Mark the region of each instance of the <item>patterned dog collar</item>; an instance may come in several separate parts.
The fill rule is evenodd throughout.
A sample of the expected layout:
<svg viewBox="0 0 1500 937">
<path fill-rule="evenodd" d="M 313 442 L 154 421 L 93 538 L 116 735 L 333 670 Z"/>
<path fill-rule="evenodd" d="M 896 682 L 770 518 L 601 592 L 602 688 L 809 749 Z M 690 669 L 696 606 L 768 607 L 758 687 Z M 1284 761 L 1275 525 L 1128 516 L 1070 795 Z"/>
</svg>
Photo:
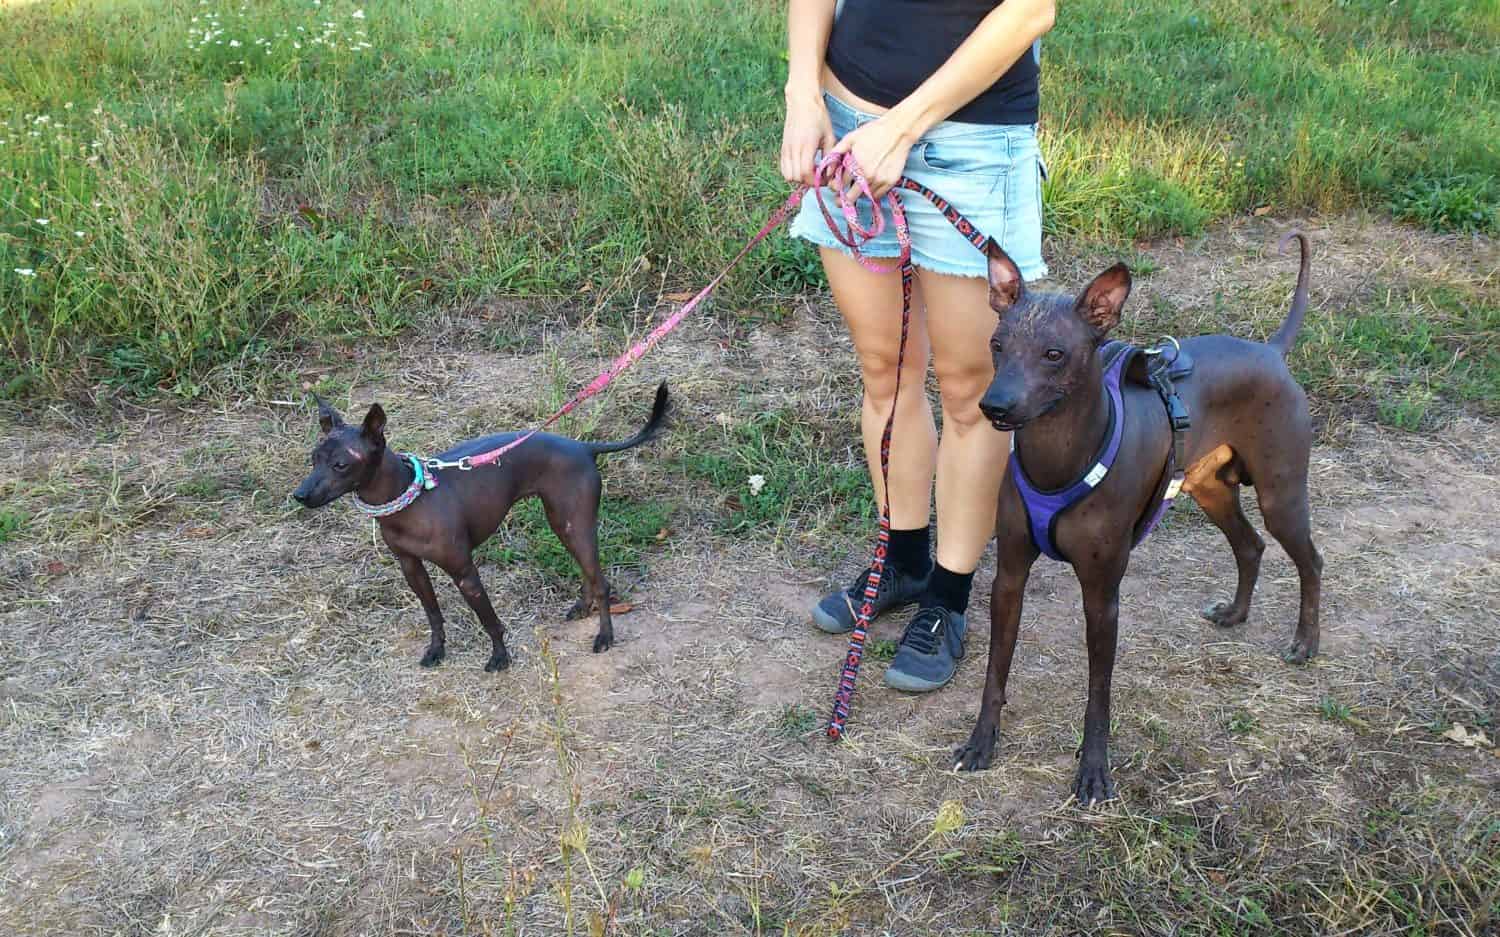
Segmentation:
<svg viewBox="0 0 1500 937">
<path fill-rule="evenodd" d="M 428 475 L 420 458 L 411 453 L 400 453 L 401 457 L 407 460 L 413 468 L 414 477 L 409 486 L 394 500 L 378 505 L 371 505 L 354 495 L 354 503 L 358 510 L 367 517 L 377 518 L 391 515 L 402 510 L 411 504 L 424 491 L 436 487 L 436 478 Z"/>
</svg>

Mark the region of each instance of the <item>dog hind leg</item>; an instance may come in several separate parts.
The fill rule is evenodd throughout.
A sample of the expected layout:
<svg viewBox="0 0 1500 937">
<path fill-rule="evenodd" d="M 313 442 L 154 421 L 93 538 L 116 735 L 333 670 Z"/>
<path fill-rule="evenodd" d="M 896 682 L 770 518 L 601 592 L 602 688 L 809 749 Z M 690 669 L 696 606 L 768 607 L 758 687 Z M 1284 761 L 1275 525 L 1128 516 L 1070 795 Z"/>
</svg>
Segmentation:
<svg viewBox="0 0 1500 937">
<path fill-rule="evenodd" d="M 1223 482 L 1219 477 L 1212 477 L 1191 489 L 1190 494 L 1207 515 L 1226 536 L 1235 557 L 1238 576 L 1236 590 L 1232 601 L 1217 601 L 1203 610 L 1203 616 L 1217 626 L 1226 628 L 1241 625 L 1246 620 L 1265 545 L 1245 516 L 1241 507 L 1239 485 Z"/>
<path fill-rule="evenodd" d="M 602 571 L 598 545 L 598 512 L 602 490 L 602 480 L 595 474 L 585 485 L 574 485 L 562 496 L 544 494 L 543 500 L 546 516 L 553 531 L 578 564 L 583 578 L 582 594 L 578 602 L 567 614 L 569 619 L 585 617 L 592 608 L 598 610 L 599 628 L 593 643 L 593 651 L 597 653 L 611 648 L 614 638 L 610 608 L 610 589 Z"/>
</svg>

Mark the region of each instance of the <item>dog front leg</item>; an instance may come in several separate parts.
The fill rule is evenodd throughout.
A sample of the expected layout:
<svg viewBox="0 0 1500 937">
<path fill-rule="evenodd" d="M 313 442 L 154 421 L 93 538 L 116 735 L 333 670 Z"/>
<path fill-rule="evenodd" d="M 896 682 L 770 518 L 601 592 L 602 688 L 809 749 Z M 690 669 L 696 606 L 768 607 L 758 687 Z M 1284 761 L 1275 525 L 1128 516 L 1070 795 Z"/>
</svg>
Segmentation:
<svg viewBox="0 0 1500 937">
<path fill-rule="evenodd" d="M 998 734 L 1001 711 L 1006 702 L 1005 693 L 1017 639 L 1025 586 L 1036 554 L 1033 550 L 1024 562 L 1000 559 L 991 595 L 991 626 L 988 663 L 979 716 L 968 742 L 955 752 L 955 770 L 968 771 L 984 770 L 991 765 Z"/>
<path fill-rule="evenodd" d="M 504 639 L 504 628 L 494 611 L 475 566 L 471 560 L 466 567 L 453 577 L 458 588 L 492 640 L 492 654 L 484 668 L 487 673 L 507 669 L 511 663 Z"/>
<path fill-rule="evenodd" d="M 395 553 L 396 557 L 408 585 L 418 598 L 426 615 L 430 631 L 429 645 L 420 662 L 423 667 L 437 666 L 445 657 L 445 629 L 444 622 L 429 575 L 422 560 L 411 554 Z"/>
<path fill-rule="evenodd" d="M 1074 792 L 1079 804 L 1086 807 L 1095 800 L 1104 801 L 1116 797 L 1109 766 L 1110 698 L 1112 674 L 1116 654 L 1119 602 L 1119 584 L 1124 572 L 1122 563 L 1120 569 L 1100 575 L 1098 571 L 1091 571 L 1097 578 L 1083 579 L 1085 571 L 1080 570 L 1086 626 L 1089 673 L 1088 697 L 1084 716 L 1084 734 Z"/>
</svg>

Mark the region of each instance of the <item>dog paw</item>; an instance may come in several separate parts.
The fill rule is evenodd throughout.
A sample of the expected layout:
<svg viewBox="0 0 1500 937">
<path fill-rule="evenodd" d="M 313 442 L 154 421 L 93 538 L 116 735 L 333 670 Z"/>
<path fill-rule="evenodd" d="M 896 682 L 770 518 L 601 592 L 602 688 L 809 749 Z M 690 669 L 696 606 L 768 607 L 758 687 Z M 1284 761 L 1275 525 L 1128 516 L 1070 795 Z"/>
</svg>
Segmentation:
<svg viewBox="0 0 1500 937">
<path fill-rule="evenodd" d="M 1075 779 L 1074 794 L 1079 806 L 1086 807 L 1095 802 L 1102 802 L 1115 799 L 1116 795 L 1109 768 L 1107 756 L 1096 757 L 1084 756 Z"/>
<path fill-rule="evenodd" d="M 1201 612 L 1202 616 L 1211 623 L 1222 628 L 1229 628 L 1241 625 L 1246 621 L 1248 615 L 1244 612 L 1235 614 L 1232 601 L 1222 600 L 1205 607 Z"/>
<path fill-rule="evenodd" d="M 574 603 L 565 614 L 565 620 L 577 620 L 588 616 L 593 613 L 593 605 L 580 600 Z"/>
<path fill-rule="evenodd" d="M 508 669 L 511 663 L 511 659 L 507 651 L 503 648 L 494 652 L 484 667 L 484 672 L 496 672 Z"/>
<path fill-rule="evenodd" d="M 1317 654 L 1318 644 L 1317 639 L 1294 638 L 1293 642 L 1281 655 L 1284 662 L 1294 665 L 1301 665 L 1305 663 Z"/>
<path fill-rule="evenodd" d="M 445 648 L 441 646 L 429 647 L 424 654 L 420 661 L 420 666 L 427 668 L 438 666 L 445 657 Z"/>
<path fill-rule="evenodd" d="M 977 725 L 968 742 L 955 751 L 953 770 L 967 772 L 987 770 L 991 765 L 998 734 L 996 729 L 988 729 Z"/>
<path fill-rule="evenodd" d="M 613 634 L 601 634 L 595 636 L 592 647 L 593 653 L 598 653 L 609 650 L 612 647 L 614 638 Z"/>
</svg>

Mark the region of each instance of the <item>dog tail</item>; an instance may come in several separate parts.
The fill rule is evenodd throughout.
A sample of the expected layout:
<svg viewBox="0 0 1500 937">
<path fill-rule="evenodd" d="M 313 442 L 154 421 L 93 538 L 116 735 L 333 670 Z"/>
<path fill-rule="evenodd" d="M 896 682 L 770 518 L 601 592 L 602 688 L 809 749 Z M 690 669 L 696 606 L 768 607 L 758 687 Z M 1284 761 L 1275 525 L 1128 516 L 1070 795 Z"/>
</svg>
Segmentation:
<svg viewBox="0 0 1500 937">
<path fill-rule="evenodd" d="M 667 386 L 665 382 L 658 386 L 652 411 L 646 425 L 635 435 L 625 440 L 615 442 L 585 443 L 586 448 L 595 455 L 621 451 L 640 445 L 653 439 L 661 429 L 669 408 L 669 396 Z"/>
<path fill-rule="evenodd" d="M 1286 319 L 1278 331 L 1269 339 L 1268 344 L 1278 350 L 1283 357 L 1288 353 L 1304 320 L 1308 297 L 1308 284 L 1310 264 L 1310 248 L 1307 238 L 1299 231 L 1293 230 L 1285 235 L 1278 244 L 1277 251 L 1281 254 L 1290 240 L 1296 237 L 1300 246 L 1300 267 L 1291 307 Z"/>
</svg>

